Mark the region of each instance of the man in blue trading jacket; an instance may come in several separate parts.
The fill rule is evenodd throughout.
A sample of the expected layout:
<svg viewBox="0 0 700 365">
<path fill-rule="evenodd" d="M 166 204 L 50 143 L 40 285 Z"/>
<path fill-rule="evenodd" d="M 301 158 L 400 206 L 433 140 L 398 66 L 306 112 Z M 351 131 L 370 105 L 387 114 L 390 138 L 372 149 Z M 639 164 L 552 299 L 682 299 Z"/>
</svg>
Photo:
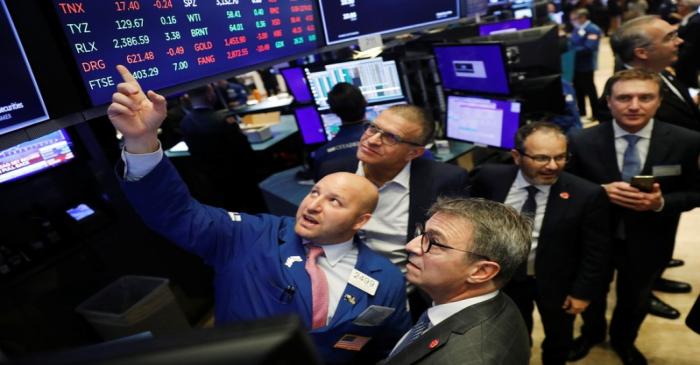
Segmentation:
<svg viewBox="0 0 700 365">
<path fill-rule="evenodd" d="M 359 228 L 369 220 L 378 198 L 377 190 L 364 178 L 347 173 L 333 174 L 317 183 L 300 205 L 296 218 L 234 213 L 201 204 L 192 198 L 170 162 L 162 157 L 162 150 L 157 139 L 157 130 L 165 115 L 166 99 L 150 90 L 146 95 L 126 68 L 117 66 L 125 82 L 119 84 L 108 111 L 110 121 L 124 136 L 124 181 L 122 185 L 128 198 L 147 225 L 184 249 L 200 256 L 215 269 L 216 319 L 218 324 L 257 319 L 282 314 L 297 314 L 310 330 L 310 334 L 326 363 L 374 362 L 386 356 L 393 345 L 410 326 L 407 312 L 404 281 L 399 270 L 388 261 L 353 237 Z"/>
<path fill-rule="evenodd" d="M 572 47 L 575 51 L 575 62 L 573 83 L 576 91 L 579 112 L 581 116 L 586 116 L 586 107 L 585 98 L 588 97 L 590 102 L 593 116 L 597 119 L 598 114 L 597 107 L 597 93 L 594 81 L 594 72 L 597 68 L 598 49 L 602 32 L 599 27 L 592 23 L 589 19 L 589 12 L 585 9 L 577 9 L 572 12 L 570 16 L 571 23 L 574 27 L 570 38 Z"/>
<path fill-rule="evenodd" d="M 361 137 L 365 130 L 365 114 L 367 102 L 362 93 L 357 87 L 348 83 L 343 82 L 335 85 L 330 91 L 328 95 L 328 103 L 332 112 L 340 118 L 342 123 L 338 132 L 332 140 L 313 152 L 314 165 L 319 165 L 330 159 L 346 156 L 354 156 Z"/>
</svg>

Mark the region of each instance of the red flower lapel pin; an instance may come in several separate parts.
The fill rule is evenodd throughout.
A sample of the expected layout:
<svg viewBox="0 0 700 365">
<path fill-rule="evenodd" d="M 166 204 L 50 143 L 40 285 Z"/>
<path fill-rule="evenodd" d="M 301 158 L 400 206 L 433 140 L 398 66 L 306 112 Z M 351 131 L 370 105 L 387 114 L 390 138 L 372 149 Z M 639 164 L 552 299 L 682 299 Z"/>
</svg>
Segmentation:
<svg viewBox="0 0 700 365">
<path fill-rule="evenodd" d="M 568 192 L 561 192 L 559 195 L 561 198 L 566 200 L 569 199 L 570 196 Z"/>
<path fill-rule="evenodd" d="M 437 339 L 433 339 L 429 344 L 429 349 L 433 349 L 438 346 L 439 342 L 439 340 Z"/>
</svg>

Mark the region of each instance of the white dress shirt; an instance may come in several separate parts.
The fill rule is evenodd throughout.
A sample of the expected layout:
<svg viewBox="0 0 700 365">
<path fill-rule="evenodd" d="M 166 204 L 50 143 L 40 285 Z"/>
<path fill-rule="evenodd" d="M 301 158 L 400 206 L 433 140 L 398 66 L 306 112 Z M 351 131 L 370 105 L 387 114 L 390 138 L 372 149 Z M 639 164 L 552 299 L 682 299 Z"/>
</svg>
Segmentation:
<svg viewBox="0 0 700 365">
<path fill-rule="evenodd" d="M 352 271 L 355 267 L 358 257 L 358 249 L 354 244 L 352 239 L 342 243 L 325 245 L 321 244 L 316 244 L 324 249 L 324 255 L 320 255 L 317 259 L 317 264 L 322 269 L 326 276 L 329 288 L 328 293 L 329 302 L 327 323 L 330 323 L 333 317 L 344 292 L 349 278 Z M 305 245 L 305 249 L 308 254 L 308 249 Z"/>
<path fill-rule="evenodd" d="M 532 237 L 531 246 L 527 262 L 527 275 L 535 275 L 535 265 L 536 249 L 538 245 L 538 240 L 545 213 L 546 206 L 551 186 L 549 185 L 534 185 L 539 191 L 535 196 L 535 200 L 537 205 L 534 220 L 534 224 L 532 232 Z M 520 169 L 515 179 L 512 184 L 504 203 L 521 212 L 522 207 L 527 200 L 528 194 L 526 188 L 532 184 L 526 181 Z"/>
<path fill-rule="evenodd" d="M 359 234 L 367 246 L 387 257 L 405 273 L 406 271 L 407 253 L 405 249 L 408 228 L 410 181 L 410 173 L 411 161 L 393 178 L 379 188 L 379 198 L 377 206 L 369 222 L 365 224 Z M 365 176 L 362 162 L 360 160 L 356 174 L 360 176 Z"/>
<path fill-rule="evenodd" d="M 133 154 L 126 151 L 126 149 L 122 149 L 121 157 L 125 165 L 125 169 L 123 178 L 128 181 L 138 181 L 152 171 L 155 167 L 163 158 L 163 152 L 161 144 L 159 144 L 158 150 L 150 153 L 140 154 Z"/>
<path fill-rule="evenodd" d="M 614 135 L 617 164 L 620 171 L 622 171 L 624 156 L 625 151 L 628 145 L 627 141 L 623 136 L 631 134 L 641 137 L 637 142 L 636 147 L 639 156 L 639 160 L 641 164 L 640 168 L 643 168 L 648 154 L 651 136 L 654 123 L 653 118 L 646 126 L 636 133 L 629 133 L 620 127 L 614 119 L 613 124 Z"/>
</svg>

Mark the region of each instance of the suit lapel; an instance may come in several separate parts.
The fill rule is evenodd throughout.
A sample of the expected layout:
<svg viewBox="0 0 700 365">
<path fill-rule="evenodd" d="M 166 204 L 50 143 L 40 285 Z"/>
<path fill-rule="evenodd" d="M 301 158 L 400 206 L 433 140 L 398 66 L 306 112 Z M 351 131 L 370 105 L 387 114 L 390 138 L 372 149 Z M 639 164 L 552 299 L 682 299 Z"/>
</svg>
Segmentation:
<svg viewBox="0 0 700 365">
<path fill-rule="evenodd" d="M 517 175 L 519 167 L 514 165 L 507 168 L 508 169 L 503 169 L 503 174 L 498 176 L 495 180 L 491 182 L 493 189 L 493 200 L 499 202 L 503 203 L 506 199 L 512 185 Z"/>
<path fill-rule="evenodd" d="M 669 139 L 669 131 L 663 123 L 655 120 L 652 132 L 646 159 L 641 173 L 647 175 L 651 175 L 653 171 L 653 166 L 658 165 L 659 162 L 666 160 L 666 156 L 669 151 L 669 146 L 672 146 L 673 141 Z"/>
<path fill-rule="evenodd" d="M 337 324 L 357 317 L 362 311 L 368 307 L 369 294 L 358 288 L 348 283 L 345 288 L 332 319 L 327 328 L 333 328 Z M 371 255 L 370 249 L 363 244 L 356 237 L 355 244 L 358 248 L 358 257 L 355 269 L 375 279 L 379 280 L 379 274 L 382 270 L 381 267 Z M 381 288 L 381 281 L 378 286 Z"/>
<path fill-rule="evenodd" d="M 595 149 L 599 154 L 598 158 L 606 174 L 609 178 L 609 181 L 621 181 L 622 179 L 620 169 L 617 162 L 617 153 L 615 147 L 615 141 L 614 132 L 612 124 L 614 120 L 609 123 L 603 123 L 599 128 L 599 136 L 595 140 Z"/>
<path fill-rule="evenodd" d="M 311 292 L 311 288 L 310 279 L 305 269 L 306 253 L 301 238 L 296 235 L 293 230 L 280 230 L 280 232 L 288 231 L 290 232 L 286 237 L 280 233 L 280 254 L 281 266 L 297 291 L 296 295 L 303 303 L 305 310 L 301 315 L 302 319 L 309 328 L 311 328 L 311 315 L 312 311 Z M 293 257 L 298 257 L 303 261 L 288 260 Z"/>
<path fill-rule="evenodd" d="M 551 186 L 545 209 L 545 213 L 540 230 L 540 235 L 538 241 L 538 245 L 536 249 L 539 253 L 546 248 L 546 244 L 552 240 L 546 239 L 553 227 L 557 227 L 559 222 L 565 217 L 569 205 L 568 184 L 565 180 L 567 178 L 562 174 L 556 183 Z"/>
</svg>

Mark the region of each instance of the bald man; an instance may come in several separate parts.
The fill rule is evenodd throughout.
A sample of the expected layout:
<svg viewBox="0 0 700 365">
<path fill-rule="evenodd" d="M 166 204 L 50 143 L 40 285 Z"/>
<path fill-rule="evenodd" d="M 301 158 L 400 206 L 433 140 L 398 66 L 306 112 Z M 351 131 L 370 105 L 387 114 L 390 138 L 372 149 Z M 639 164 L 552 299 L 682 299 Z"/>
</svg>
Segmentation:
<svg viewBox="0 0 700 365">
<path fill-rule="evenodd" d="M 216 323 L 221 324 L 250 320 L 285 314 L 297 314 L 308 329 L 325 363 L 372 363 L 386 356 L 401 335 L 410 327 L 403 278 L 400 271 L 387 259 L 368 248 L 355 237 L 355 233 L 370 219 L 378 199 L 378 190 L 366 178 L 348 173 L 338 173 L 329 175 L 315 184 L 300 205 L 295 218 L 229 212 L 202 204 L 193 199 L 170 162 L 164 158 L 157 137 L 157 130 L 165 115 L 165 98 L 151 91 L 145 94 L 126 68 L 117 66 L 125 82 L 119 84 L 108 111 L 110 121 L 124 136 L 122 187 L 131 203 L 148 226 L 184 249 L 200 256 L 215 269 Z"/>
</svg>

